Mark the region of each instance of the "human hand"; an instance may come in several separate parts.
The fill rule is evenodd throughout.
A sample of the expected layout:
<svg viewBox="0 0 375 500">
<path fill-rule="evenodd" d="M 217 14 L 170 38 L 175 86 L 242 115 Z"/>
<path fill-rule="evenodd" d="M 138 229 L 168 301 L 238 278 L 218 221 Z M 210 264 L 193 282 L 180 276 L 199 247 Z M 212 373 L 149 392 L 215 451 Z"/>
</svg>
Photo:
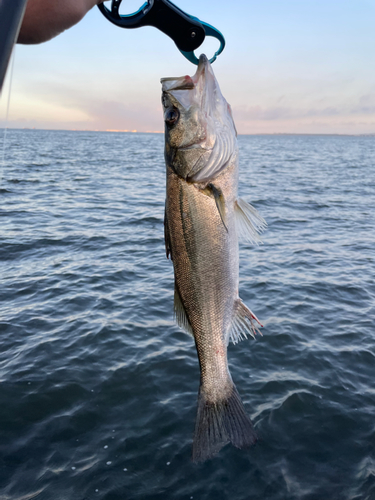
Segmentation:
<svg viewBox="0 0 375 500">
<path fill-rule="evenodd" d="M 48 41 L 79 22 L 92 7 L 102 2 L 104 0 L 28 0 L 27 6 L 19 34 L 17 43 L 26 44 L 36 44 Z"/>
</svg>

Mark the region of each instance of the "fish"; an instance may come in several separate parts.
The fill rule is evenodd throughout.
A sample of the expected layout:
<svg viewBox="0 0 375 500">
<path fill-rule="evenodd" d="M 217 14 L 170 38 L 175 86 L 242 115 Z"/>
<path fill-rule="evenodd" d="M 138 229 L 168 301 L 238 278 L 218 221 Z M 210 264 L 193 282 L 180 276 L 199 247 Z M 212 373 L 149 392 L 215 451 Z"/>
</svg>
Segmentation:
<svg viewBox="0 0 375 500">
<path fill-rule="evenodd" d="M 257 440 L 257 435 L 241 400 L 228 368 L 227 347 L 230 340 L 236 343 L 249 335 L 254 338 L 260 324 L 259 320 L 239 298 L 239 258 L 238 237 L 240 233 L 250 242 L 259 243 L 259 234 L 267 224 L 253 207 L 237 196 L 239 172 L 237 134 L 230 106 L 224 98 L 207 57 L 202 53 L 195 75 L 161 79 L 165 132 L 166 194 L 164 227 L 166 255 L 172 259 L 174 270 L 174 310 L 177 324 L 194 337 L 200 368 L 200 381 L 197 412 L 192 451 L 192 461 L 202 462 L 216 455 L 222 447 L 230 442 L 239 449 L 251 447 Z"/>
</svg>

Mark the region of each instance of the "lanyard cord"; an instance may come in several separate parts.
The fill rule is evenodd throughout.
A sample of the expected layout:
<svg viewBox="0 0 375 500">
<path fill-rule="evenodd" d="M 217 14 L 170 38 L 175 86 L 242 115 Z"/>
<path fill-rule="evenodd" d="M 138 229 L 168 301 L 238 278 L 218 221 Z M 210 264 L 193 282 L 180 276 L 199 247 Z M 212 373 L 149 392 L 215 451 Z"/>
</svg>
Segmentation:
<svg viewBox="0 0 375 500">
<path fill-rule="evenodd" d="M 15 52 L 15 46 L 12 51 L 10 70 L 7 101 L 5 119 L 5 125 L 3 135 L 2 161 L 0 167 L 0 191 L 1 187 L 3 176 L 5 161 L 6 140 L 7 136 L 8 124 L 9 115 L 10 101 L 12 85 L 13 74 L 14 70 Z"/>
</svg>

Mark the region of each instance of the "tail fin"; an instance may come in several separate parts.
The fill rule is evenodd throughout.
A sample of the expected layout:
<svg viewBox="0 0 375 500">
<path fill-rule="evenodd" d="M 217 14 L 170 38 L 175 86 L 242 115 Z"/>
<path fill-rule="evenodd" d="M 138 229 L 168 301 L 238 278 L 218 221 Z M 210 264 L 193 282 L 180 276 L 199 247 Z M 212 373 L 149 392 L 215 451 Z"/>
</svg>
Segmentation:
<svg viewBox="0 0 375 500">
<path fill-rule="evenodd" d="M 246 412 L 236 387 L 233 385 L 232 391 L 226 399 L 213 402 L 208 401 L 201 387 L 200 389 L 198 403 L 198 408 L 193 445 L 192 458 L 194 462 L 202 462 L 216 455 L 223 446 L 230 442 L 237 448 L 244 448 L 249 447 L 257 442 L 257 437 L 250 419 Z"/>
</svg>

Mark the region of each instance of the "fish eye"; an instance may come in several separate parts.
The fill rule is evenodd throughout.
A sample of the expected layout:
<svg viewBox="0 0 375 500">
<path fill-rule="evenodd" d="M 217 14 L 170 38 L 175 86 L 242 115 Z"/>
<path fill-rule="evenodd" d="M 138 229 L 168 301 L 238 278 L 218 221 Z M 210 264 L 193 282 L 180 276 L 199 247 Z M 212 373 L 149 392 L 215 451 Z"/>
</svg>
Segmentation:
<svg viewBox="0 0 375 500">
<path fill-rule="evenodd" d="M 167 125 L 171 126 L 175 124 L 178 120 L 180 116 L 180 114 L 177 108 L 171 108 L 167 110 L 165 114 L 165 121 Z"/>
</svg>

